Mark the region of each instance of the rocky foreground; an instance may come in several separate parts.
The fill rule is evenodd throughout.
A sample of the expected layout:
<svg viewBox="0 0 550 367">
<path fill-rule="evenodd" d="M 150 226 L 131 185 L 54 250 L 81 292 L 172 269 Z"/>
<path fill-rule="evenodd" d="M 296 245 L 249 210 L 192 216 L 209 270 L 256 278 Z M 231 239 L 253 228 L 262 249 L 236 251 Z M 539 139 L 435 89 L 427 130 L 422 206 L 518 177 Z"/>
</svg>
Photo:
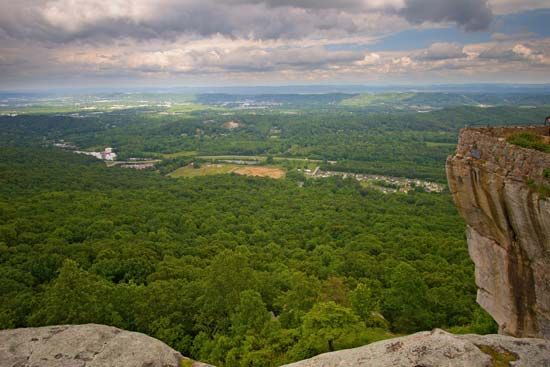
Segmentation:
<svg viewBox="0 0 550 367">
<path fill-rule="evenodd" d="M 0 367 L 7 367 L 207 367 L 208 365 L 192 361 L 184 357 L 179 353 L 158 340 L 143 334 L 121 330 L 114 327 L 92 324 L 83 325 L 66 325 L 35 328 L 26 328 L 0 331 Z"/>
<path fill-rule="evenodd" d="M 0 331 L 0 366 L 6 367 L 210 367 L 208 365 L 190 360 L 160 341 L 140 333 L 130 332 L 103 325 L 88 324 L 84 325 L 66 325 L 35 328 L 29 328 Z M 399 338 L 374 343 L 358 348 L 329 353 L 289 365 L 286 367 L 333 367 L 337 366 L 402 367 L 455 367 L 486 367 L 503 366 L 526 367 L 550 367 L 550 341 L 541 339 L 522 339 L 499 335 L 455 335 L 436 329 L 430 332 L 422 332 Z"/>
<path fill-rule="evenodd" d="M 526 367 L 550 367 L 550 340 L 527 338 L 523 339 L 500 335 L 454 335 L 438 329 L 429 332 L 422 332 L 403 337 L 383 341 L 352 349 L 323 354 L 310 359 L 287 365 L 284 367 L 358 367 L 362 366 L 369 367 L 485 367 L 503 366 Z"/>
</svg>

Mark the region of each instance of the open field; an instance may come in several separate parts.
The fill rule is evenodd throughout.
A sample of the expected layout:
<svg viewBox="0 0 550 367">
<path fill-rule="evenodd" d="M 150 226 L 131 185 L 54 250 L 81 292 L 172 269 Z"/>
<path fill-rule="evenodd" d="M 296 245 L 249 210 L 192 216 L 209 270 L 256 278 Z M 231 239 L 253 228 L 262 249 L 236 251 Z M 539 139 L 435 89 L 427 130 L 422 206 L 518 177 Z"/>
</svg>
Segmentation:
<svg viewBox="0 0 550 367">
<path fill-rule="evenodd" d="M 202 176 L 235 173 L 241 175 L 260 177 L 268 177 L 276 179 L 282 178 L 285 176 L 285 172 L 282 168 L 259 166 L 243 166 L 231 164 L 205 164 L 199 168 L 195 168 L 191 166 L 182 167 L 169 174 L 169 176 L 177 178 L 184 177 L 188 178 Z"/>
<path fill-rule="evenodd" d="M 198 153 L 195 151 L 179 151 L 179 152 L 163 154 L 161 154 L 162 157 L 166 159 L 173 159 L 183 157 L 192 157 L 196 155 Z"/>
<path fill-rule="evenodd" d="M 156 164 L 160 162 L 160 160 L 152 159 L 150 160 L 128 161 L 105 161 L 106 165 L 109 167 L 117 166 L 118 165 L 130 165 L 149 164 Z"/>
<path fill-rule="evenodd" d="M 244 166 L 235 170 L 234 173 L 242 175 L 252 176 L 259 177 L 268 177 L 276 179 L 284 178 L 286 172 L 282 169 L 274 167 L 250 166 Z"/>
<path fill-rule="evenodd" d="M 183 177 L 189 178 L 194 177 L 211 175 L 224 174 L 230 173 L 234 171 L 240 167 L 236 165 L 222 164 L 207 164 L 202 166 L 199 168 L 195 168 L 192 166 L 187 166 L 180 168 L 169 174 L 170 177 L 174 177 L 178 178 Z"/>
<path fill-rule="evenodd" d="M 214 161 L 219 160 L 239 160 L 248 161 L 246 160 L 255 161 L 262 161 L 266 159 L 267 158 L 263 156 L 243 155 L 223 155 L 213 156 L 199 155 L 195 157 L 201 159 L 206 160 L 210 160 Z"/>
<path fill-rule="evenodd" d="M 265 161 L 267 158 L 267 156 L 255 155 L 221 155 L 217 156 L 197 155 L 196 158 L 207 160 L 240 160 L 247 161 L 245 160 L 256 161 Z M 277 162 L 292 161 L 305 162 L 322 163 L 322 160 L 305 158 L 303 157 L 293 157 L 277 156 L 273 156 L 273 160 Z M 189 154 L 190 157 L 192 152 L 175 152 L 177 153 L 164 154 L 164 156 L 172 155 L 185 154 Z"/>
</svg>

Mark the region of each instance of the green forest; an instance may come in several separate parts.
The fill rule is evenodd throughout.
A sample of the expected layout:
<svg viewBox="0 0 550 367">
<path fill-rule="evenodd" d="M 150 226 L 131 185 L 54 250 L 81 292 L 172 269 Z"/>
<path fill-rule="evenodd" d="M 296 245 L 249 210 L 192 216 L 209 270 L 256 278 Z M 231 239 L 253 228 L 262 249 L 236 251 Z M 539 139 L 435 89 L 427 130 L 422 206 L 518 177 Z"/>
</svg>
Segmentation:
<svg viewBox="0 0 550 367">
<path fill-rule="evenodd" d="M 345 108 L 341 107 L 263 110 L 223 109 L 206 106 L 194 106 L 179 114 L 166 114 L 148 110 L 132 109 L 97 115 L 84 115 L 77 117 L 52 113 L 48 115 L 25 114 L 14 117 L 0 117 L 0 139 L 8 146 L 44 145 L 62 138 L 85 150 L 102 149 L 107 146 L 116 148 L 120 158 L 139 157 L 158 158 L 176 154 L 204 156 L 235 155 L 242 156 L 272 156 L 284 158 L 306 158 L 324 161 L 336 161 L 334 165 L 323 164 L 323 168 L 341 171 L 421 178 L 445 183 L 444 160 L 454 150 L 459 129 L 468 126 L 538 123 L 542 113 L 540 109 L 527 109 L 514 106 L 501 106 L 490 108 L 481 108 L 466 106 L 451 107 L 426 113 L 406 112 L 371 112 L 358 108 Z M 223 125 L 230 120 L 239 124 L 239 128 L 229 129 Z"/>
<path fill-rule="evenodd" d="M 444 182 L 444 158 L 453 151 L 459 127 L 469 124 L 477 125 L 536 121 L 536 111 L 511 107 L 486 108 L 455 107 L 422 114 L 410 112 L 372 113 L 356 108 L 272 110 L 253 113 L 236 109 L 219 111 L 209 106 L 180 115 L 154 115 L 133 111 L 86 118 L 55 114 L 24 114 L 0 119 L 0 329 L 61 324 L 99 323 L 142 332 L 159 339 L 191 358 L 221 366 L 276 366 L 331 351 L 437 327 L 460 333 L 495 333 L 495 323 L 475 302 L 474 266 L 468 256 L 463 224 L 447 190 L 432 194 L 416 190 L 405 193 L 388 194 L 363 186 L 353 178 L 332 177 L 323 179 L 306 178 L 293 166 L 276 159 L 293 157 L 315 159 L 335 170 L 382 173 Z M 241 176 L 233 173 L 190 178 L 171 178 L 165 174 L 203 155 L 258 155 L 289 170 L 284 180 Z M 113 145 L 121 157 L 167 157 L 154 169 L 141 171 L 108 166 L 94 158 L 51 147 L 59 139 L 89 150 Z M 221 124 L 228 120 L 238 121 L 241 127 L 227 130 Z"/>
</svg>

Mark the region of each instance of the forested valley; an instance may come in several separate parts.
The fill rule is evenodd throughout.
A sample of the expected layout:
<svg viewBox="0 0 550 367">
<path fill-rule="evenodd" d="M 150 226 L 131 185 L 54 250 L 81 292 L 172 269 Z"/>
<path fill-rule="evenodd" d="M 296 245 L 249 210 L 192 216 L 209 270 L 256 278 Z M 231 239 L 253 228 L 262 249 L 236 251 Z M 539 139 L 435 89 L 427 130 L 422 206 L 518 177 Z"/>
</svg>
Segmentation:
<svg viewBox="0 0 550 367">
<path fill-rule="evenodd" d="M 189 357 L 220 366 L 276 366 L 329 351 L 367 344 L 374 341 L 437 327 L 457 332 L 495 333 L 495 323 L 475 302 L 474 266 L 468 256 L 462 219 L 458 215 L 447 189 L 440 193 L 417 190 L 387 194 L 365 186 L 353 178 L 336 176 L 317 180 L 302 175 L 309 164 L 347 172 L 360 172 L 427 179 L 445 184 L 444 158 L 453 151 L 459 127 L 469 124 L 527 123 L 537 121 L 537 110 L 506 106 L 490 108 L 452 107 L 426 113 L 404 112 L 372 112 L 349 106 L 316 111 L 309 108 L 275 109 L 254 112 L 208 106 L 189 110 L 182 115 L 164 115 L 132 110 L 89 117 L 55 113 L 32 113 L 0 118 L 0 329 L 61 324 L 99 323 L 142 332 L 161 340 Z M 241 176 L 234 173 L 172 179 L 165 174 L 194 160 L 198 165 L 220 155 L 258 156 L 286 171 L 285 179 Z M 141 171 L 106 165 L 103 161 L 51 146 L 56 141 L 69 142 L 84 150 L 114 146 L 122 160 L 134 157 L 160 160 L 156 168 Z M 229 120 L 238 122 L 237 128 L 222 127 Z"/>
</svg>

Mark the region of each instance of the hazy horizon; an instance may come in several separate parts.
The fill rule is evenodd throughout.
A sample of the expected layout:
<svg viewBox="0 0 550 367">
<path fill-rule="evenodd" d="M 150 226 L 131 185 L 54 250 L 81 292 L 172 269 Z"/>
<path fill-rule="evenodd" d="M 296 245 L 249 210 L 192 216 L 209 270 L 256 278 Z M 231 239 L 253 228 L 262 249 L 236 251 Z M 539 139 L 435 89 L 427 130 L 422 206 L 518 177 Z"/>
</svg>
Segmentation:
<svg viewBox="0 0 550 367">
<path fill-rule="evenodd" d="M 11 95 L 43 96 L 56 95 L 62 96 L 92 94 L 218 94 L 254 95 L 267 94 L 323 94 L 338 93 L 347 94 L 370 93 L 374 94 L 381 93 L 404 93 L 408 92 L 423 93 L 465 93 L 474 94 L 478 93 L 497 94 L 517 93 L 550 95 L 550 83 L 465 83 L 457 84 L 390 84 L 386 85 L 348 84 L 296 84 L 264 85 L 226 85 L 164 86 L 89 86 L 55 87 L 50 86 L 11 88 L 0 89 L 0 96 Z"/>
</svg>

